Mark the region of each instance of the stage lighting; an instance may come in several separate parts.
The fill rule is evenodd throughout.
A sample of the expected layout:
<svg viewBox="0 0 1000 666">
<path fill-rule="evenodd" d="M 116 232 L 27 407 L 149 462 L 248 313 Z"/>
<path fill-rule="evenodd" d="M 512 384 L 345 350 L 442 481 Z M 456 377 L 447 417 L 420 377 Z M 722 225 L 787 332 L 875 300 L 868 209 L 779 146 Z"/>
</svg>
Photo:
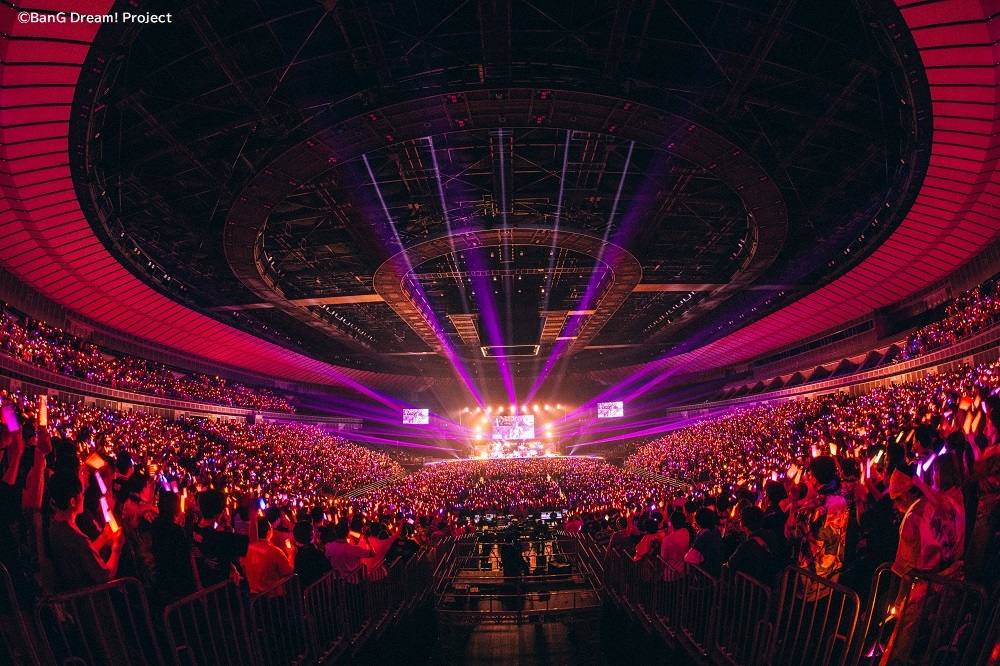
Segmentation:
<svg viewBox="0 0 1000 666">
<path fill-rule="evenodd" d="M 497 411 L 497 413 L 501 413 L 503 412 L 503 408 L 502 406 L 498 406 Z"/>
<path fill-rule="evenodd" d="M 492 413 L 492 407 L 490 406 L 487 407 L 487 412 L 490 413 Z"/>
<path fill-rule="evenodd" d="M 548 411 L 551 409 L 550 405 L 546 404 L 544 407 L 545 410 Z"/>
<path fill-rule="evenodd" d="M 536 412 L 540 411 L 539 410 L 539 408 L 537 404 L 533 405 L 533 410 Z"/>
<path fill-rule="evenodd" d="M 464 413 L 469 413 L 470 411 L 469 407 L 467 407 L 464 409 Z"/>
</svg>

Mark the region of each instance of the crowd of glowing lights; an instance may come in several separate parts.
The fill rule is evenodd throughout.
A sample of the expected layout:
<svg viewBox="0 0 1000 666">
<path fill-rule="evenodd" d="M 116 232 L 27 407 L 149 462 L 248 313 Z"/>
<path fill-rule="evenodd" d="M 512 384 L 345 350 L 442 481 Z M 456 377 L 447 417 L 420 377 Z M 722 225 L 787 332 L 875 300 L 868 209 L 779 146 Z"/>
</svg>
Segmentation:
<svg viewBox="0 0 1000 666">
<path fill-rule="evenodd" d="M 19 319 L 9 312 L 0 310 L 0 352 L 33 366 L 73 378 L 122 390 L 164 397 L 259 410 L 286 412 L 295 411 L 289 400 L 262 388 L 253 388 L 236 383 L 229 383 L 223 378 L 172 370 L 163 364 L 122 354 L 112 353 L 54 326 L 29 318 Z"/>
</svg>

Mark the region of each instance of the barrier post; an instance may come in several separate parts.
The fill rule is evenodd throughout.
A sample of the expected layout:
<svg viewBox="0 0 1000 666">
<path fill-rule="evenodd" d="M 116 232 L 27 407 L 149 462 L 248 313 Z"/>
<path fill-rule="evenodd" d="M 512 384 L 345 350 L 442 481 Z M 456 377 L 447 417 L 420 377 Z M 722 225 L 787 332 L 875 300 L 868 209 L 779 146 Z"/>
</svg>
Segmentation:
<svg viewBox="0 0 1000 666">
<path fill-rule="evenodd" d="M 707 656 L 712 646 L 718 588 L 718 581 L 710 574 L 699 566 L 689 564 L 682 579 L 681 591 L 680 628 L 682 632 L 701 654 Z"/>
<path fill-rule="evenodd" d="M 38 655 L 35 649 L 34 641 L 19 605 L 8 570 L 0 563 L 0 663 L 21 664 L 36 666 L 40 663 Z"/>
<path fill-rule="evenodd" d="M 733 666 L 748 666 L 758 663 L 770 634 L 771 591 L 767 586 L 743 573 L 733 572 L 725 565 L 721 581 L 717 629 L 715 645 L 717 656 Z"/>
<path fill-rule="evenodd" d="M 155 636 L 144 591 L 138 580 L 123 578 L 105 584 L 45 598 L 37 603 L 35 616 L 42 643 L 49 659 L 60 664 L 79 662 L 89 664 L 109 663 L 134 665 L 163 665 L 163 660 Z"/>
<path fill-rule="evenodd" d="M 278 665 L 295 665 L 304 663 L 309 658 L 309 648 L 304 622 L 303 598 L 298 577 L 293 574 L 282 579 L 266 590 L 252 598 L 250 605 L 253 633 L 264 663 Z"/>
<path fill-rule="evenodd" d="M 344 583 L 334 571 L 329 572 L 309 586 L 304 592 L 304 615 L 310 641 L 312 654 L 320 663 L 326 663 L 331 656 L 336 653 L 347 636 L 347 631 L 343 614 L 345 595 L 343 589 Z"/>
<path fill-rule="evenodd" d="M 859 611 L 859 601 L 856 593 L 831 581 L 800 568 L 790 567 L 785 571 L 777 607 L 777 616 L 764 660 L 773 666 L 809 663 L 819 666 L 842 666 L 848 662 L 853 638 L 857 627 Z"/>
<path fill-rule="evenodd" d="M 164 624 L 168 639 L 170 659 L 179 666 L 219 664 L 224 663 L 257 666 L 262 662 L 248 628 L 242 591 L 229 580 L 211 587 L 204 589 L 168 605 L 164 611 Z"/>
</svg>

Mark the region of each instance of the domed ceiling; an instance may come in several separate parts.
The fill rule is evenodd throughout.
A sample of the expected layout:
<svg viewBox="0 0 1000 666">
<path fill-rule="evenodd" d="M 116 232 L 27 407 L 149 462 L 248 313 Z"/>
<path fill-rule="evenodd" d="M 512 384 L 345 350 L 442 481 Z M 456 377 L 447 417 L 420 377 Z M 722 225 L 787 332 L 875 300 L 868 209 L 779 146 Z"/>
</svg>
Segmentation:
<svg viewBox="0 0 1000 666">
<path fill-rule="evenodd" d="M 385 2 L 346 0 L 229 3 L 207 1 L 163 3 L 176 17 L 171 30 L 101 28 L 89 57 L 103 66 L 82 73 L 70 130 L 87 148 L 71 157 L 78 192 L 94 231 L 135 274 L 172 298 L 274 342 L 339 365 L 382 372 L 447 377 L 458 362 L 485 381 L 497 377 L 504 358 L 516 383 L 530 386 L 557 355 L 574 374 L 657 359 L 693 335 L 710 342 L 835 279 L 869 254 L 904 217 L 926 171 L 931 107 L 919 57 L 893 6 L 879 2 L 719 2 L 708 0 Z"/>
</svg>

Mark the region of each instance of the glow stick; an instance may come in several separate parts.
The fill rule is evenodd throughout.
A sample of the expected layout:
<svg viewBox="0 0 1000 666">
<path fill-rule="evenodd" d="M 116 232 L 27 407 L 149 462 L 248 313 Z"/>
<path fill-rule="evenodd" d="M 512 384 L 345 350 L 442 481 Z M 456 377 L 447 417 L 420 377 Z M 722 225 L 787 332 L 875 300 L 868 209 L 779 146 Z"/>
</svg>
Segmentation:
<svg viewBox="0 0 1000 666">
<path fill-rule="evenodd" d="M 43 394 L 38 396 L 39 405 L 38 420 L 39 426 L 46 427 L 48 423 L 47 396 Z"/>
<path fill-rule="evenodd" d="M 20 430 L 20 428 L 14 407 L 10 405 L 4 405 L 0 410 L 0 416 L 10 432 L 16 432 Z"/>
</svg>

